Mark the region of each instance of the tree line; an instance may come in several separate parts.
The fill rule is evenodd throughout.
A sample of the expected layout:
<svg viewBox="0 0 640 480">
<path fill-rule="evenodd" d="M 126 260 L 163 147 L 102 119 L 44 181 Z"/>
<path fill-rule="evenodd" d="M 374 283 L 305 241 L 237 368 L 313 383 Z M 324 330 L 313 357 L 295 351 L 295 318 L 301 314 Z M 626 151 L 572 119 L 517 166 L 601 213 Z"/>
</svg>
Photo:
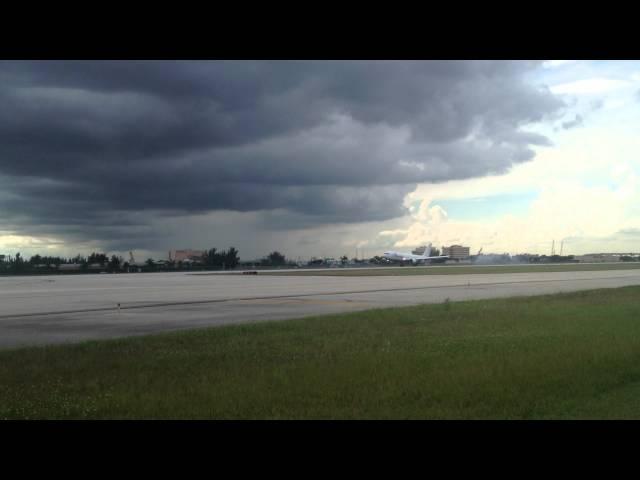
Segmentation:
<svg viewBox="0 0 640 480">
<path fill-rule="evenodd" d="M 14 256 L 8 255 L 0 255 L 0 273 L 9 274 L 31 273 L 50 270 L 60 270 L 60 265 L 79 265 L 81 270 L 89 270 L 89 266 L 96 265 L 102 267 L 107 271 L 115 271 L 121 268 L 124 262 L 122 258 L 112 254 L 110 259 L 106 254 L 94 252 L 87 257 L 80 255 L 71 258 L 67 258 L 58 256 L 45 256 L 38 254 L 33 255 L 27 260 L 18 252 Z"/>
<path fill-rule="evenodd" d="M 13 256 L 7 255 L 0 255 L 0 274 L 18 274 L 64 272 L 92 272 L 99 271 L 114 272 L 181 270 L 234 269 L 239 265 L 265 267 L 297 266 L 296 262 L 278 251 L 274 251 L 256 261 L 249 261 L 241 262 L 238 249 L 231 247 L 227 250 L 219 250 L 214 247 L 204 251 L 201 257 L 193 257 L 187 261 L 157 261 L 150 257 L 144 262 L 131 264 L 122 257 L 114 254 L 110 256 L 103 252 L 92 252 L 89 256 L 78 255 L 69 258 L 36 254 L 27 260 L 19 253 Z M 306 264 L 312 265 L 325 263 L 325 259 L 313 259 Z M 337 261 L 344 266 L 349 262 L 348 256 L 344 255 Z M 352 263 L 361 263 L 365 260 L 351 259 Z M 375 258 L 370 260 L 375 262 Z"/>
<path fill-rule="evenodd" d="M 122 257 L 114 254 L 110 256 L 102 252 L 92 252 L 89 256 L 78 255 L 72 257 L 33 255 L 27 260 L 19 253 L 13 255 L 0 255 L 0 274 L 19 274 L 57 272 L 88 272 L 96 270 L 110 272 L 149 271 L 181 269 L 208 269 L 212 268 L 233 269 L 239 265 L 240 259 L 238 250 L 233 246 L 226 250 L 220 250 L 213 248 L 206 250 L 200 258 L 191 258 L 188 262 L 176 261 L 157 261 L 150 257 L 144 262 L 131 264 Z"/>
<path fill-rule="evenodd" d="M 218 252 L 216 248 L 213 248 L 204 252 L 202 256 L 202 262 L 205 266 L 216 267 L 221 267 L 225 269 L 233 269 L 239 264 L 240 260 L 238 252 L 234 247 L 230 247 L 229 250 L 222 250 Z"/>
</svg>

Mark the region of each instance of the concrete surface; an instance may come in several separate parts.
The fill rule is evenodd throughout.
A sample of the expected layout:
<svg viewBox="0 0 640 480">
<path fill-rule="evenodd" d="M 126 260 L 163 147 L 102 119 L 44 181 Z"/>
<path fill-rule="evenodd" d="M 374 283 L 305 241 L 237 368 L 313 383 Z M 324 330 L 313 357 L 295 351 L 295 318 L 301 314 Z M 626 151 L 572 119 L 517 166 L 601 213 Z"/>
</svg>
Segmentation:
<svg viewBox="0 0 640 480">
<path fill-rule="evenodd" d="M 341 277 L 234 275 L 205 275 L 178 273 L 84 275 L 17 277 L 0 278 L 0 349 L 27 345 L 58 343 L 143 334 L 172 330 L 281 319 L 386 307 L 459 300 L 543 294 L 598 288 L 612 288 L 630 285 L 640 285 L 640 269 L 585 272 L 547 272 L 457 275 L 362 277 Z"/>
</svg>

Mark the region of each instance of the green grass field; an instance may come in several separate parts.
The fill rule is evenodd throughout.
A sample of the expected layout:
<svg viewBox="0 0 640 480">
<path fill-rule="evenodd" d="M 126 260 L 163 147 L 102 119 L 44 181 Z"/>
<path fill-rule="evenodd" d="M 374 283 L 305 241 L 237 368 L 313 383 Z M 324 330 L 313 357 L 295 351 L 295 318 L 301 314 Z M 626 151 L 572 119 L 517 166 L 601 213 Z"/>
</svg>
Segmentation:
<svg viewBox="0 0 640 480">
<path fill-rule="evenodd" d="M 640 286 L 546 296 L 425 305 L 248 325 L 224 327 L 72 345 L 0 351 L 0 418 L 95 419 L 111 418 L 220 419 L 511 419 L 640 418 Z"/>
<path fill-rule="evenodd" d="M 472 274 L 516 273 L 539 272 L 590 271 L 640 269 L 640 263 L 602 264 L 566 264 L 524 265 L 484 266 L 446 266 L 442 265 L 394 267 L 392 266 L 375 268 L 349 269 L 334 268 L 328 269 L 319 269 L 312 271 L 292 271 L 288 272 L 268 271 L 260 271 L 259 275 L 318 276 L 387 276 L 410 275 L 441 275 Z"/>
</svg>

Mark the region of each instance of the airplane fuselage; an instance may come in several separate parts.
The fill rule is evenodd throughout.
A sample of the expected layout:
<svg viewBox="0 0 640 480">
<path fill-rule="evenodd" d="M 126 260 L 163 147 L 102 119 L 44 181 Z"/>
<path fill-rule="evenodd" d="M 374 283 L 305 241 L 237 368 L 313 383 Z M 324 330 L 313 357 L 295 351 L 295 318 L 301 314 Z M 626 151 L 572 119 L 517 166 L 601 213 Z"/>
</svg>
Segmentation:
<svg viewBox="0 0 640 480">
<path fill-rule="evenodd" d="M 388 251 L 383 253 L 383 257 L 395 262 L 403 262 L 420 263 L 422 262 L 440 259 L 446 259 L 450 257 L 446 256 L 435 256 L 419 255 L 403 252 L 392 251 Z"/>
</svg>

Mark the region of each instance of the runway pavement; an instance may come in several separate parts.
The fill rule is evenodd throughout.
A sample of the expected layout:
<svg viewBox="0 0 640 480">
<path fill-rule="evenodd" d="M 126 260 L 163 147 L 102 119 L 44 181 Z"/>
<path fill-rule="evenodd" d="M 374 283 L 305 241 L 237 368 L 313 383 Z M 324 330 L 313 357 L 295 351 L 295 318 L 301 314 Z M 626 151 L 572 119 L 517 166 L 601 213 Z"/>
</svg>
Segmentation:
<svg viewBox="0 0 640 480">
<path fill-rule="evenodd" d="M 598 288 L 612 288 L 630 285 L 640 285 L 640 269 L 580 272 L 549 272 L 455 275 L 337 277 L 236 275 L 205 275 L 177 273 L 34 276 L 0 278 L 0 348 L 79 341 L 229 324 L 293 318 L 314 315 L 387 307 L 460 300 L 543 294 Z"/>
</svg>

